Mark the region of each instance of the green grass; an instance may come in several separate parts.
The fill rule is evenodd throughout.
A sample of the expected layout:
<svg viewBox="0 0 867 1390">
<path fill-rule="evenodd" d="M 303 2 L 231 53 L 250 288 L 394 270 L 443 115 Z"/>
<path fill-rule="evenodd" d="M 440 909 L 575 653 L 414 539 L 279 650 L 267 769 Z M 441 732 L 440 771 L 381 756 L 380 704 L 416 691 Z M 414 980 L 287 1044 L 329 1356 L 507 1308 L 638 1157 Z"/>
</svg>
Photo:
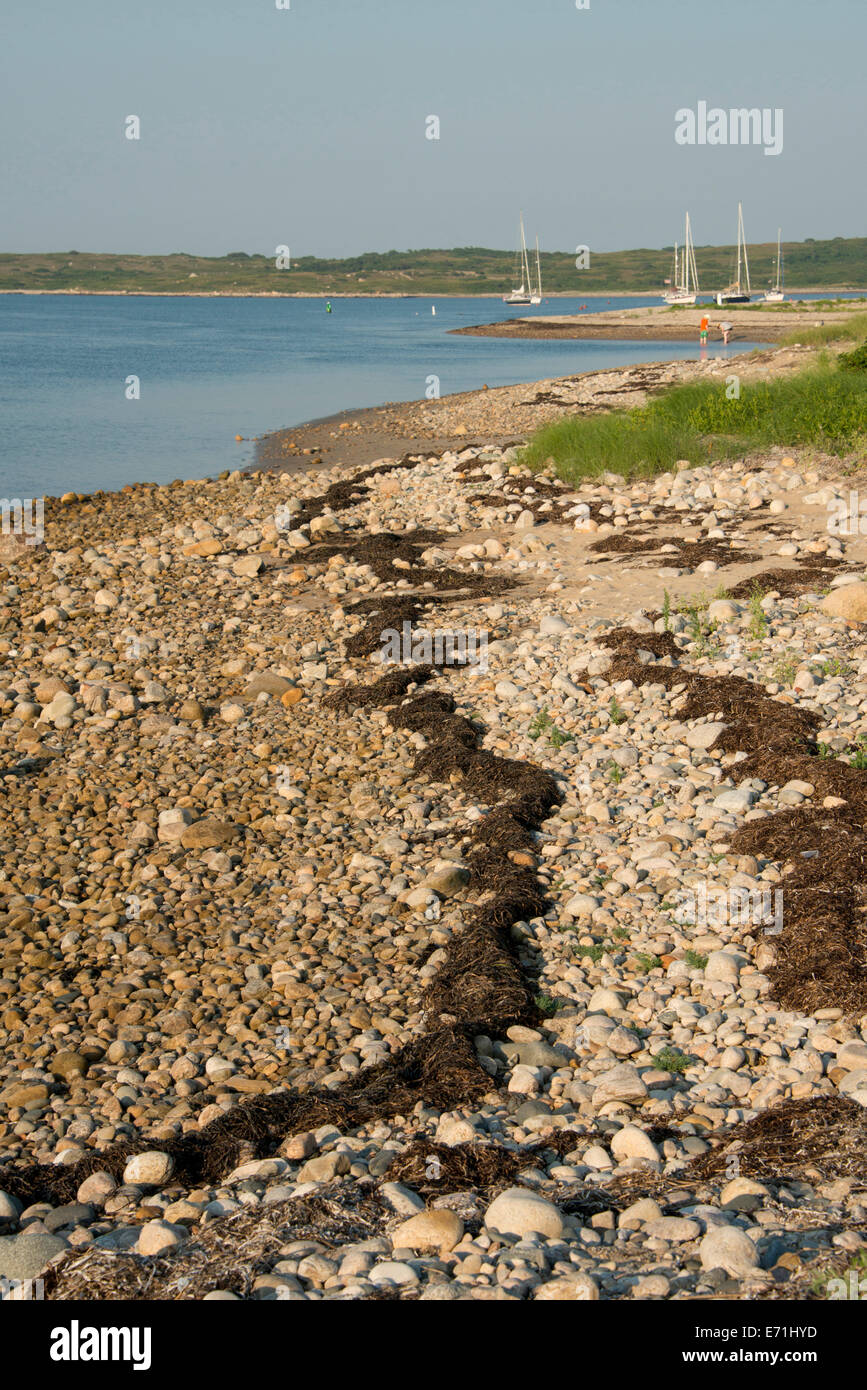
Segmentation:
<svg viewBox="0 0 867 1390">
<path fill-rule="evenodd" d="M 665 1045 L 651 1060 L 656 1068 L 676 1074 L 682 1074 L 690 1064 L 690 1058 L 674 1051 L 671 1047 Z"/>
<path fill-rule="evenodd" d="M 863 770 L 867 769 L 867 735 L 860 735 L 856 742 L 852 756 L 850 756 L 848 761 L 850 766 L 859 770 Z"/>
<path fill-rule="evenodd" d="M 842 658 L 832 657 L 825 659 L 817 664 L 817 668 L 820 674 L 824 677 L 832 677 L 839 676 L 844 677 L 853 674 L 853 667 Z"/>
<path fill-rule="evenodd" d="M 640 973 L 647 973 L 662 966 L 662 960 L 656 955 L 651 953 L 644 952 L 635 954 L 634 960 Z"/>
<path fill-rule="evenodd" d="M 849 352 L 841 354 L 838 360 L 839 367 L 845 370 L 867 371 L 867 340 L 861 345 Z M 864 318 L 867 322 L 867 314 Z"/>
<path fill-rule="evenodd" d="M 534 1001 L 539 1012 L 545 1017 L 553 1017 L 561 1008 L 565 1007 L 564 1001 L 558 1001 L 545 994 L 541 993 L 534 996 Z"/>
<path fill-rule="evenodd" d="M 810 328 L 802 327 L 783 337 L 780 341 L 783 345 L 791 345 L 796 343 L 806 346 L 820 346 L 839 341 L 861 338 L 867 335 L 867 312 L 851 316 L 848 321 L 828 323 Z M 823 306 L 815 303 L 811 303 L 810 310 Z"/>
<path fill-rule="evenodd" d="M 860 1285 L 867 1270 L 867 1253 L 859 1251 L 849 1258 L 847 1270 L 831 1270 L 818 1272 L 813 1275 L 810 1286 L 811 1292 L 821 1297 L 829 1297 L 829 1285 L 835 1280 L 841 1280 L 843 1284 L 845 1297 L 848 1298 L 851 1288 L 849 1277 L 850 1272 L 855 1271 L 859 1288 L 856 1296 L 860 1299 L 865 1299 L 865 1295 L 860 1292 Z"/>
<path fill-rule="evenodd" d="M 592 946 L 578 945 L 573 948 L 576 955 L 589 959 L 595 964 L 599 963 L 605 953 L 606 949 L 605 944 L 596 944 Z"/>
<path fill-rule="evenodd" d="M 685 953 L 685 963 L 692 969 L 703 969 L 707 966 L 708 956 L 695 951 L 689 948 Z"/>
<path fill-rule="evenodd" d="M 558 475 L 570 483 L 611 471 L 632 479 L 672 470 L 679 459 L 706 465 L 713 459 L 740 457 L 747 451 L 775 445 L 790 447 L 812 445 L 836 453 L 867 445 L 867 373 L 838 370 L 834 362 L 827 362 L 791 377 L 742 384 L 739 399 L 727 399 L 722 383 L 698 382 L 678 386 L 640 408 L 595 416 L 570 416 L 542 428 L 523 450 L 520 462 L 534 470 L 553 466 Z"/>
</svg>

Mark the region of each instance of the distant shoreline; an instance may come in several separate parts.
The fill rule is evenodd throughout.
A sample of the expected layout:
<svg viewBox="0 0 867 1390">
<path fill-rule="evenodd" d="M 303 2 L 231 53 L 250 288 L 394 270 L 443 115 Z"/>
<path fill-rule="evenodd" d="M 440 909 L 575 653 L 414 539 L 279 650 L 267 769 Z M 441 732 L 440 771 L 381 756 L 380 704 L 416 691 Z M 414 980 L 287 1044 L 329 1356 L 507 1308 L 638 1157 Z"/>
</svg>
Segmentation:
<svg viewBox="0 0 867 1390">
<path fill-rule="evenodd" d="M 189 290 L 178 291 L 83 289 L 0 289 L 0 295 L 88 297 L 128 297 L 270 299 L 383 299 L 394 300 L 409 299 L 422 300 L 473 299 L 503 302 L 501 294 L 462 292 L 422 292 L 408 293 L 390 292 L 298 291 L 290 293 L 275 291 L 245 291 L 241 292 L 218 290 L 207 291 Z M 642 290 L 552 291 L 545 299 L 592 299 L 639 298 L 657 300 L 662 298 L 661 292 Z M 843 287 L 810 287 L 791 289 L 790 294 L 820 294 L 832 298 L 844 294 L 867 294 L 867 288 L 856 286 Z"/>
<path fill-rule="evenodd" d="M 716 342 L 722 336 L 718 316 L 729 314 L 736 339 L 760 343 L 776 342 L 801 328 L 812 328 L 815 314 L 829 311 L 816 309 L 810 300 L 793 311 L 776 306 L 765 307 L 759 301 L 748 305 L 729 305 L 723 309 L 715 305 L 698 304 L 687 308 L 652 305 L 591 312 L 586 314 L 541 315 L 449 329 L 451 335 L 524 340 L 533 339 L 695 341 L 702 315 L 709 319 L 709 339 Z M 858 312 L 854 304 L 852 309 L 842 308 L 831 311 L 831 321 L 844 324 Z"/>
</svg>

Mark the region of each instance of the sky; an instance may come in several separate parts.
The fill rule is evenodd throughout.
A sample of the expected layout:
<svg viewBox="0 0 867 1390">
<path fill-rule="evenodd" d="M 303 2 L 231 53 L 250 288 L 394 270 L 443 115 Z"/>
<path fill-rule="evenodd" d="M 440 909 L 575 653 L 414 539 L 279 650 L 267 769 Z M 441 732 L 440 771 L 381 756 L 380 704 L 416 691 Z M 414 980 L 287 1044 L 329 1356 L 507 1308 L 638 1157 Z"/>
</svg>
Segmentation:
<svg viewBox="0 0 867 1390">
<path fill-rule="evenodd" d="M 738 200 L 742 200 L 748 241 L 818 239 L 867 233 L 867 182 L 864 177 L 866 4 L 861 0 L 595 0 L 579 10 L 574 0 L 287 0 L 178 0 L 3 1 L 0 57 L 0 251 L 71 251 L 220 255 L 233 251 L 335 256 L 408 248 L 515 245 L 519 211 L 546 251 L 671 246 L 690 210 L 696 246 L 735 241 Z M 774 156 L 755 144 L 678 144 L 676 112 L 708 107 L 782 110 L 782 150 Z M 140 118 L 140 139 L 126 138 L 129 116 Z"/>
</svg>

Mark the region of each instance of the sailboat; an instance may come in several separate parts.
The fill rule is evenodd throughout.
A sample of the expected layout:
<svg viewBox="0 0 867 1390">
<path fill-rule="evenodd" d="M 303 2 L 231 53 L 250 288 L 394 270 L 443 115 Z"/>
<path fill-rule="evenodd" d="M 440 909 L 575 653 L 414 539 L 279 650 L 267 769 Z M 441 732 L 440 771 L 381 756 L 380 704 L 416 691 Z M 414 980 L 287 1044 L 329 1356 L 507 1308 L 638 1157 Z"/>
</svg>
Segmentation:
<svg viewBox="0 0 867 1390">
<path fill-rule="evenodd" d="M 778 229 L 778 239 L 776 265 L 776 275 L 775 284 L 773 288 L 765 292 L 762 300 L 766 303 L 776 303 L 783 302 L 785 298 L 782 285 L 781 229 Z"/>
<path fill-rule="evenodd" d="M 539 240 L 537 235 L 536 240 L 536 285 L 535 289 L 531 289 L 531 304 L 536 305 L 542 303 L 542 293 L 541 274 L 540 255 Z"/>
<path fill-rule="evenodd" d="M 524 227 L 523 217 L 521 213 L 520 222 L 520 243 L 516 258 L 516 269 L 515 280 L 520 276 L 520 285 L 503 298 L 503 302 L 509 304 L 536 304 L 541 303 L 541 283 L 536 291 L 532 284 Z M 537 262 L 538 260 L 538 241 L 537 243 Z"/>
<path fill-rule="evenodd" d="M 694 305 L 699 288 L 695 260 L 689 213 L 685 214 L 685 239 L 683 252 L 678 266 L 678 245 L 675 243 L 672 289 L 664 293 L 663 298 L 669 305 Z"/>
<path fill-rule="evenodd" d="M 742 211 L 742 205 L 739 201 L 738 208 L 738 236 L 736 281 L 716 294 L 716 303 L 721 306 L 729 304 L 750 303 L 752 298 L 751 292 L 747 254 Z M 744 282 L 742 282 L 742 264 L 744 271 Z"/>
</svg>

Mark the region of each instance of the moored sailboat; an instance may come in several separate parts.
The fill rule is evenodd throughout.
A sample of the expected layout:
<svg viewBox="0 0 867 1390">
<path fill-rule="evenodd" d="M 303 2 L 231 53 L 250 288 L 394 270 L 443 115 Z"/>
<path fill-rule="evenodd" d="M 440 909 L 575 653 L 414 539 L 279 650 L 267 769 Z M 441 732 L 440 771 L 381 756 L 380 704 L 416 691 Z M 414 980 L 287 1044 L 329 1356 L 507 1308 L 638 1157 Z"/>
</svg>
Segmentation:
<svg viewBox="0 0 867 1390">
<path fill-rule="evenodd" d="M 541 270 L 539 240 L 537 235 L 536 240 L 536 286 L 531 288 L 531 304 L 536 305 L 541 304 L 542 298 Z"/>
<path fill-rule="evenodd" d="M 765 292 L 762 300 L 766 303 L 776 303 L 783 302 L 785 298 L 782 281 L 781 228 L 778 231 L 778 238 L 776 264 L 776 272 L 775 283 L 773 288 Z"/>
<path fill-rule="evenodd" d="M 503 302 L 512 305 L 541 303 L 541 293 L 540 289 L 538 298 L 534 298 L 534 292 L 530 272 L 523 218 L 521 213 L 520 222 L 520 242 L 517 253 L 515 280 L 520 276 L 520 284 L 507 295 L 503 296 Z"/>
<path fill-rule="evenodd" d="M 682 256 L 678 265 L 678 246 L 675 242 L 674 259 L 674 269 L 672 289 L 664 293 L 663 298 L 670 305 L 694 305 L 699 288 L 697 274 L 689 213 L 685 214 L 685 238 Z"/>
<path fill-rule="evenodd" d="M 739 201 L 738 208 L 738 236 L 736 280 L 716 295 L 716 303 L 721 306 L 731 304 L 748 303 L 752 300 L 742 209 L 742 205 Z M 742 281 L 742 267 L 744 276 Z"/>
</svg>

